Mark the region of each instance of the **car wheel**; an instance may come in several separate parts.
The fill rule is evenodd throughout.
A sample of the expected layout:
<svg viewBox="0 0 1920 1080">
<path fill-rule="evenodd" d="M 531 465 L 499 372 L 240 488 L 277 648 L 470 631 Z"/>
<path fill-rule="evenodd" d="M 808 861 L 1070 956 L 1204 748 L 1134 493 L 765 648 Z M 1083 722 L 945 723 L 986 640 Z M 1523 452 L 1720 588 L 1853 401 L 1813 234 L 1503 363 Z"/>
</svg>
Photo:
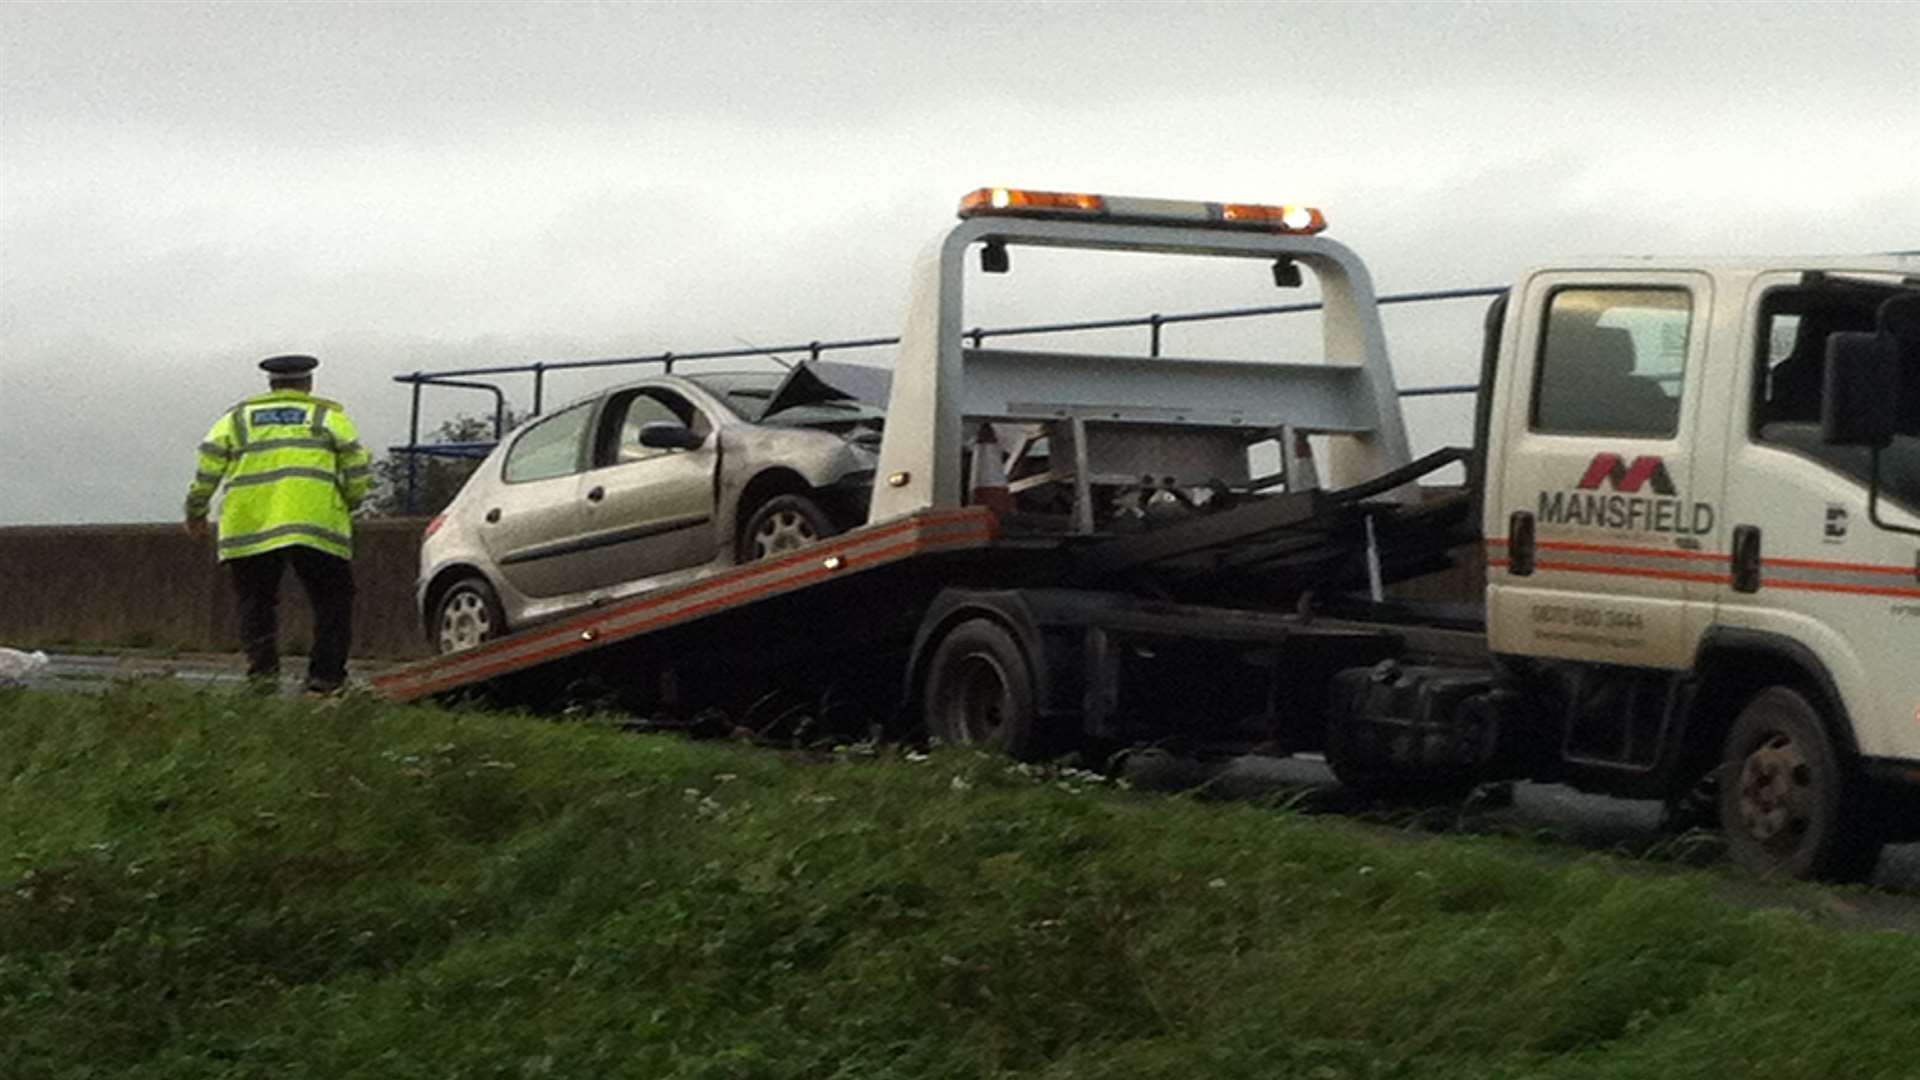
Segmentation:
<svg viewBox="0 0 1920 1080">
<path fill-rule="evenodd" d="M 1731 858 L 1742 867 L 1762 876 L 1798 879 L 1859 880 L 1871 874 L 1883 844 L 1854 810 L 1849 773 L 1816 708 L 1797 690 L 1776 686 L 1759 692 L 1743 707 L 1726 740 L 1718 785 L 1718 814 Z"/>
<path fill-rule="evenodd" d="M 815 501 L 803 495 L 781 495 L 764 502 L 755 510 L 741 530 L 737 546 L 737 562 L 746 563 L 799 549 L 839 532 L 829 516 Z"/>
<path fill-rule="evenodd" d="M 1018 760 L 1033 760 L 1043 755 L 1031 671 L 1023 650 L 1009 632 L 991 619 L 975 618 L 959 624 L 947 633 L 929 661 L 923 695 L 923 714 L 928 732 L 946 744 L 1003 753 Z"/>
<path fill-rule="evenodd" d="M 443 593 L 435 609 L 433 639 L 438 653 L 444 655 L 472 648 L 505 632 L 506 624 L 502 607 L 492 587 L 481 577 L 467 577 L 461 579 Z"/>
</svg>

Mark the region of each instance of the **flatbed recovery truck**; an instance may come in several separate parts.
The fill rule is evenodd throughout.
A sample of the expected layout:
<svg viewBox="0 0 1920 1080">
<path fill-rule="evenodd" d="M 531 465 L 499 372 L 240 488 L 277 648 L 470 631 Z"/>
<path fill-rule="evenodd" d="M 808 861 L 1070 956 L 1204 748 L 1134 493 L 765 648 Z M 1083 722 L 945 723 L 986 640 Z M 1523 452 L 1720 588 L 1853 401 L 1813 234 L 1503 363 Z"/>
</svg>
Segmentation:
<svg viewBox="0 0 1920 1080">
<path fill-rule="evenodd" d="M 1530 271 L 1488 308 L 1472 448 L 1411 458 L 1370 275 L 1352 251 L 1324 237 L 1319 210 L 982 188 L 921 258 L 890 387 L 868 523 L 810 548 L 608 604 L 385 675 L 375 687 L 401 701 L 473 690 L 536 705 L 588 687 L 645 709 L 740 708 L 775 686 L 841 687 L 908 730 L 1033 760 L 1159 742 L 1207 752 L 1321 753 L 1344 784 L 1415 797 L 1445 797 L 1503 778 L 1559 782 L 1717 818 L 1735 861 L 1762 874 L 1835 880 L 1865 876 L 1885 842 L 1920 838 L 1920 262 L 1916 256 L 1582 261 Z M 1269 263 L 1279 286 L 1313 274 L 1322 294 L 1321 355 L 1304 362 L 1182 359 L 982 348 L 964 332 L 962 287 L 970 257 L 997 274 L 1028 246 L 1209 256 Z M 1389 600 L 1383 587 L 1463 558 L 1485 560 L 1484 600 L 1451 604 Z M 1415 482 L 1454 462 L 1466 466 L 1465 489 L 1434 497 Z M 1247 447 L 1274 438 L 1282 471 L 1252 478 Z"/>
</svg>

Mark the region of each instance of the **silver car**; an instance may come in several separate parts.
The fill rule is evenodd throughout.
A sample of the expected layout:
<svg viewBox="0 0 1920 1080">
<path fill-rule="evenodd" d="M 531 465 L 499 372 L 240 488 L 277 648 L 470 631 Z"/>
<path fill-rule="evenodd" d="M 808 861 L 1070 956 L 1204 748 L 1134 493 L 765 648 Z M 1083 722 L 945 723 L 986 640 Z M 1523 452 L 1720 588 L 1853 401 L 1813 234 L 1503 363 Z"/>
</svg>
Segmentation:
<svg viewBox="0 0 1920 1080">
<path fill-rule="evenodd" d="M 427 526 L 415 598 L 429 639 L 441 654 L 465 649 L 515 628 L 808 544 L 865 520 L 883 419 L 876 402 L 884 402 L 885 370 L 809 361 L 789 371 L 662 375 L 608 390 L 527 422 L 496 446 L 445 511 Z M 864 396 L 828 385 L 828 371 L 843 384 L 864 385 Z"/>
</svg>

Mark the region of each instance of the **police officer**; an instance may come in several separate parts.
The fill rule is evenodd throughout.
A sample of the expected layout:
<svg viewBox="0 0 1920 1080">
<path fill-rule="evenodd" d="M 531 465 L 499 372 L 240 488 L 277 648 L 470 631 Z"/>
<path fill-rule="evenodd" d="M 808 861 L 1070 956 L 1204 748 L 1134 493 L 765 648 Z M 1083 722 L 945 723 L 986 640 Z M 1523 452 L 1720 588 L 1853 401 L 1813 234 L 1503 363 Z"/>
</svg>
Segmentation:
<svg viewBox="0 0 1920 1080">
<path fill-rule="evenodd" d="M 246 399 L 216 421 L 199 447 L 197 471 L 184 504 L 188 531 L 200 538 L 208 533 L 207 513 L 214 490 L 224 482 L 218 531 L 217 558 L 229 568 L 238 600 L 241 632 L 249 660 L 248 678 L 266 687 L 277 685 L 279 666 L 277 605 L 283 571 L 289 563 L 306 590 L 314 615 L 314 639 L 306 687 L 311 693 L 333 693 L 345 684 L 353 599 L 351 516 L 370 486 L 370 458 L 340 404 L 311 395 L 315 357 L 289 355 L 267 358 L 258 365 L 269 374 L 269 392 Z"/>
</svg>

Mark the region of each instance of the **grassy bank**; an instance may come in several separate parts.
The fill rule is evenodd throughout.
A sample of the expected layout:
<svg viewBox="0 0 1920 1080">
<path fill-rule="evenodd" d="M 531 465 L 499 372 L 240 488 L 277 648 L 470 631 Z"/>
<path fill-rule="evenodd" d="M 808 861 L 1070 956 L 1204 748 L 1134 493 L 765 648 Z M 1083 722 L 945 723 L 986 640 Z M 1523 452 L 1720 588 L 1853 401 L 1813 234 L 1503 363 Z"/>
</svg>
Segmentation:
<svg viewBox="0 0 1920 1080">
<path fill-rule="evenodd" d="M 534 720 L 345 701 L 324 706 L 185 693 L 152 683 L 96 698 L 0 694 L 0 1075 L 20 1078 L 92 1076 L 1173 1077 L 1911 1077 L 1913 1006 L 1920 1001 L 1920 942 L 1728 907 L 1694 874 L 1623 875 L 1600 859 L 1557 866 L 1495 840 L 1399 839 L 1341 821 L 1111 790 L 1073 777 L 1041 781 L 969 755 L 805 763 L 773 753 Z"/>
</svg>

